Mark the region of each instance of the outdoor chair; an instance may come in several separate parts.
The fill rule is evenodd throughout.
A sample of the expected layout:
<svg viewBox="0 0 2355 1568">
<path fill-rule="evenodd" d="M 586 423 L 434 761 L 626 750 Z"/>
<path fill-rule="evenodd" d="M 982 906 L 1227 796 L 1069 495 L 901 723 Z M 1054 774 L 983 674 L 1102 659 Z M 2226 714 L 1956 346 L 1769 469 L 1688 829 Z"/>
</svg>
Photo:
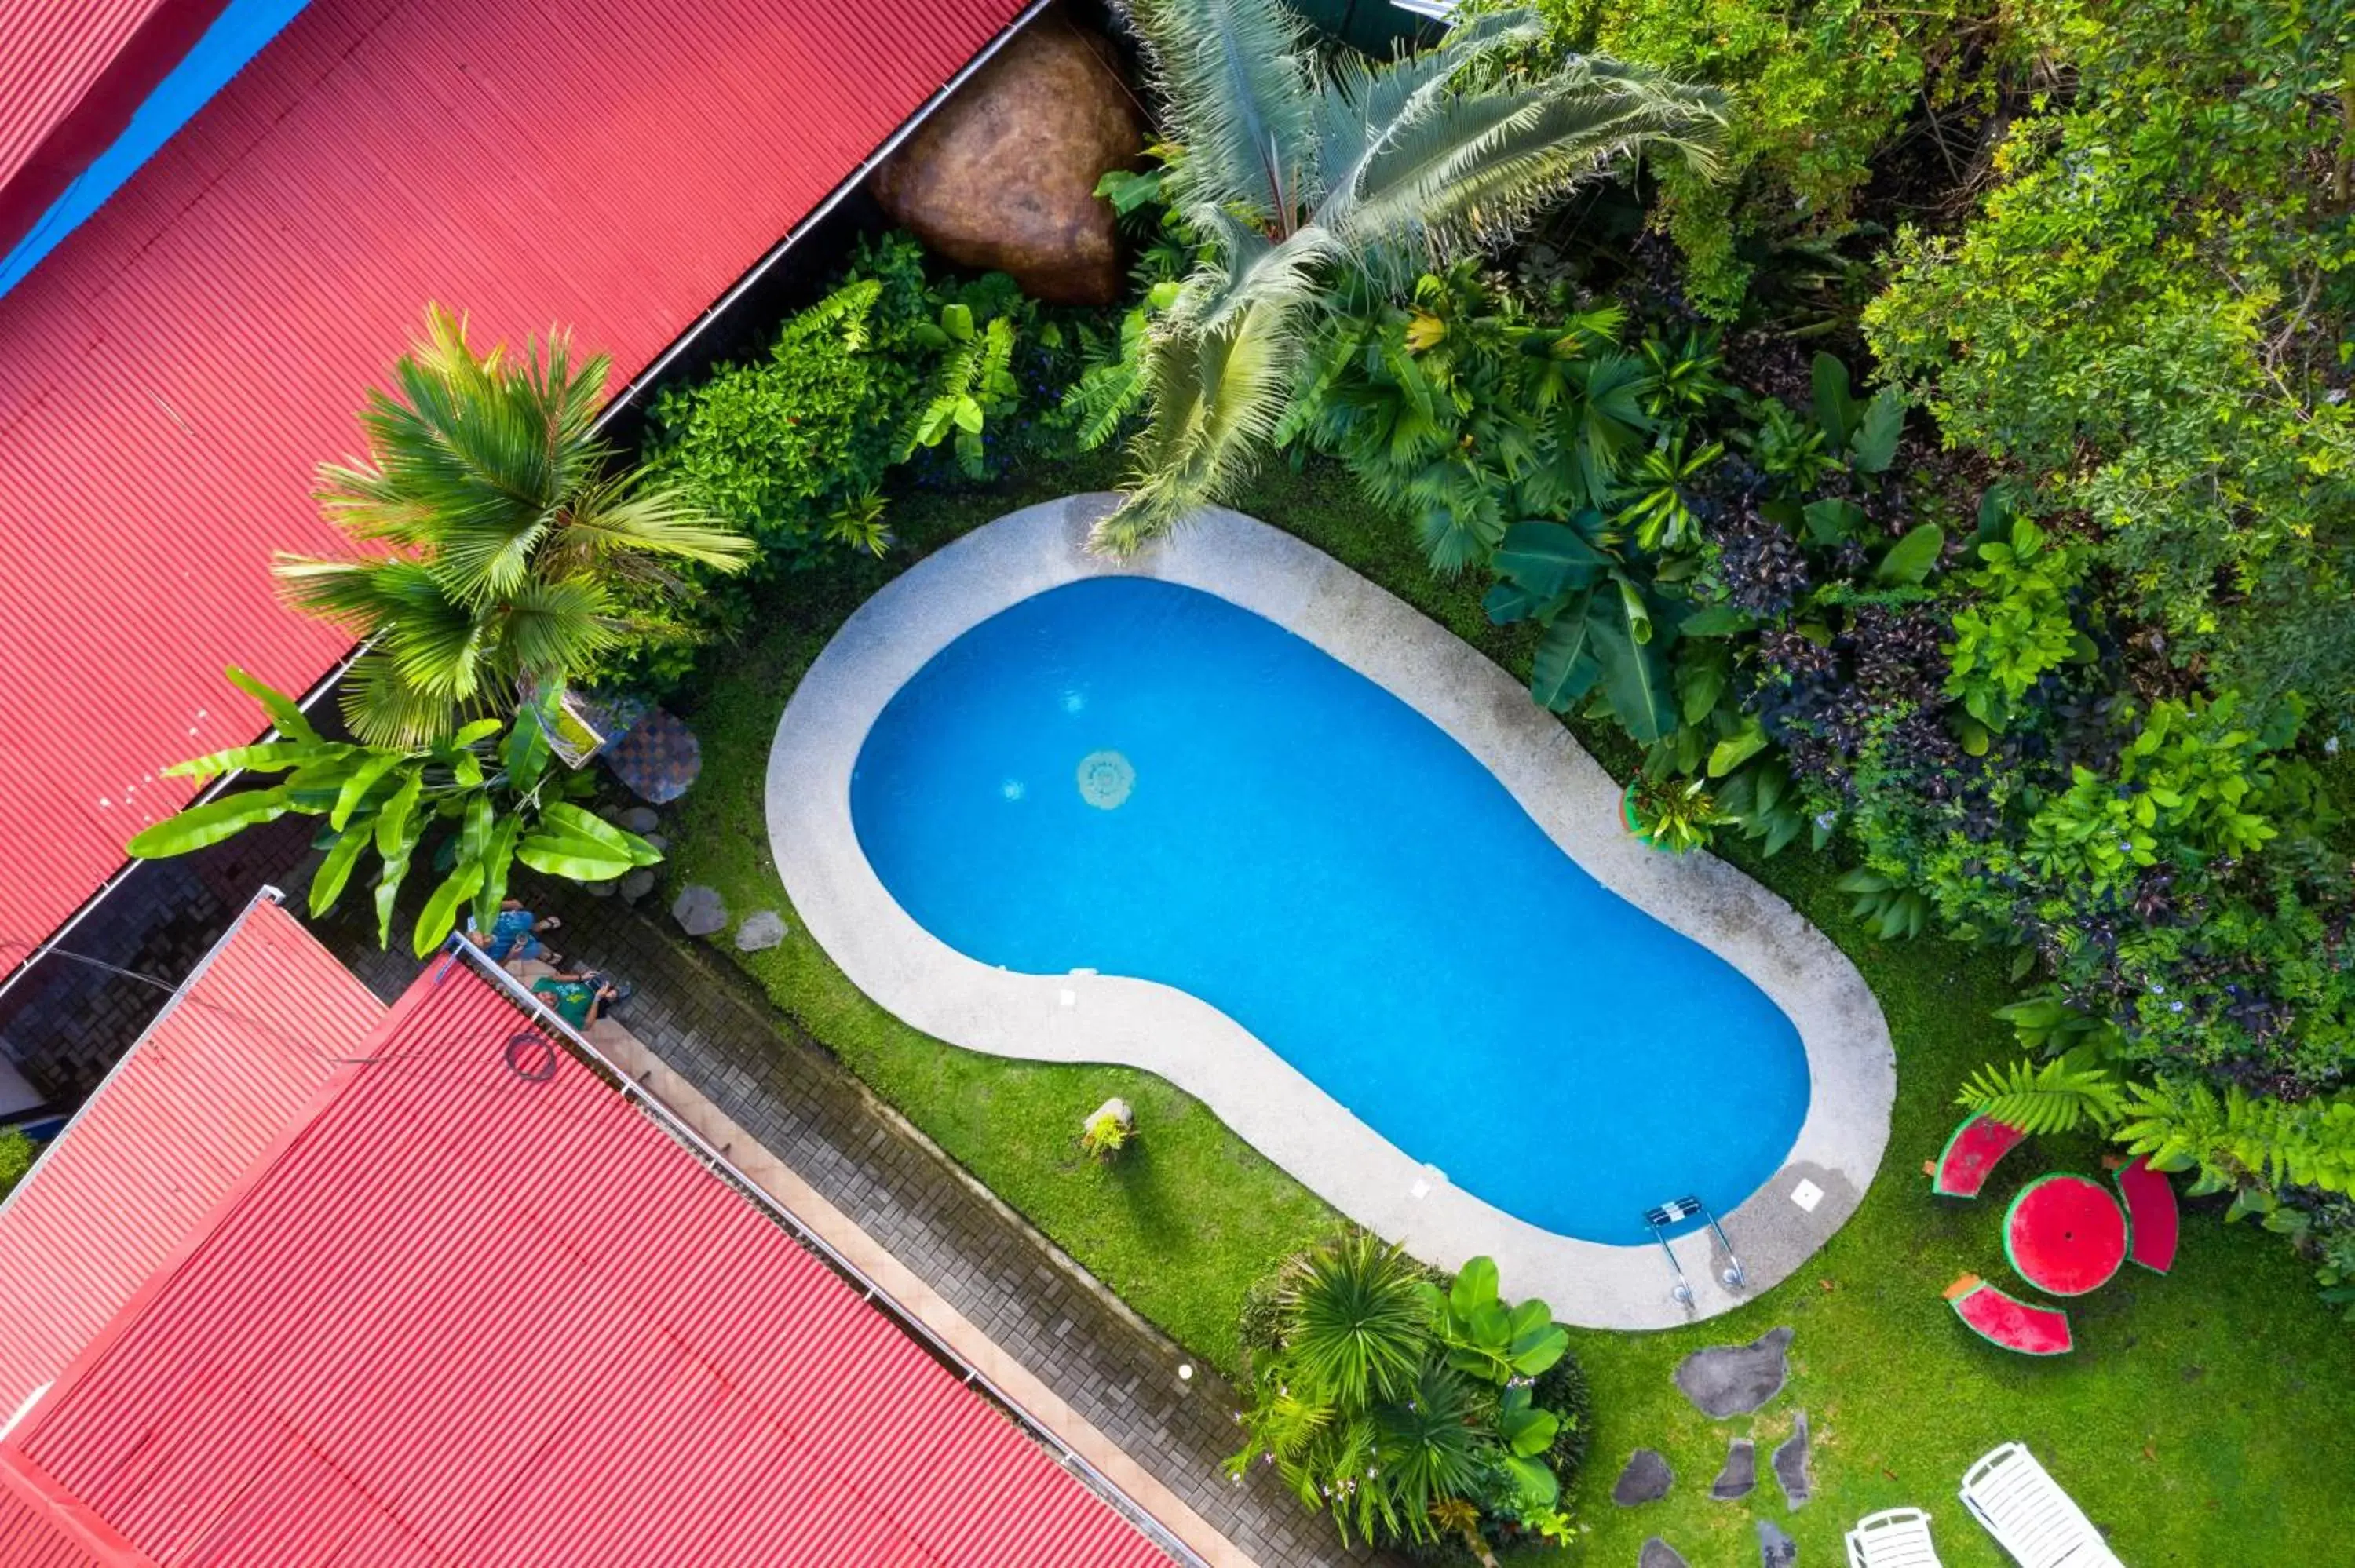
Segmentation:
<svg viewBox="0 0 2355 1568">
<path fill-rule="evenodd" d="M 1867 1517 L 1845 1536 L 1849 1568 L 1943 1568 L 1933 1545 L 1929 1526 L 1931 1516 L 1917 1508 L 1891 1509 Z"/>
<path fill-rule="evenodd" d="M 2014 1441 L 1993 1450 L 1967 1471 L 1959 1494 L 1966 1506 L 2022 1568 L 2124 1568 L 2086 1515 L 2059 1487 L 2023 1445 Z"/>
</svg>

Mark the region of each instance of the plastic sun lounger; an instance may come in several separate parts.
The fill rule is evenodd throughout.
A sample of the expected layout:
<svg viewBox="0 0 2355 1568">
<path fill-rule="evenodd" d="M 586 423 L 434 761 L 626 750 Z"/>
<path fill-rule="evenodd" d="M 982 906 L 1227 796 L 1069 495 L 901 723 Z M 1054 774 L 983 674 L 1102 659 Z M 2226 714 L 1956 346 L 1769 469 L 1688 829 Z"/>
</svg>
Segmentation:
<svg viewBox="0 0 2355 1568">
<path fill-rule="evenodd" d="M 1882 1511 L 1865 1518 L 1845 1536 L 1849 1568 L 1943 1568 L 1933 1545 L 1929 1527 L 1931 1516 L 1919 1509 L 1901 1508 Z"/>
<path fill-rule="evenodd" d="M 2090 1520 L 2056 1483 L 2024 1446 L 2016 1442 L 2000 1446 L 1972 1467 L 1966 1475 L 1959 1494 L 1965 1505 L 2021 1568 L 2124 1568 Z"/>
</svg>

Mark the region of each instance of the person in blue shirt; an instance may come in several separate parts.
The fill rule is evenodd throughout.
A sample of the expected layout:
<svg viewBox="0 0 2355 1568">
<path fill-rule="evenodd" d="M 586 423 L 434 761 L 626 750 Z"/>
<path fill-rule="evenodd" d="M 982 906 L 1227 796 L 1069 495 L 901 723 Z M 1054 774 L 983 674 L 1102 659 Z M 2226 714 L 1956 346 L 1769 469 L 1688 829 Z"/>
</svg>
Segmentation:
<svg viewBox="0 0 2355 1568">
<path fill-rule="evenodd" d="M 496 963 L 522 959 L 537 959 L 560 969 L 560 957 L 540 941 L 538 934 L 557 928 L 561 923 L 558 916 L 539 918 L 516 899 L 505 900 L 488 932 L 481 930 L 470 915 L 466 923 L 467 936 Z"/>
</svg>

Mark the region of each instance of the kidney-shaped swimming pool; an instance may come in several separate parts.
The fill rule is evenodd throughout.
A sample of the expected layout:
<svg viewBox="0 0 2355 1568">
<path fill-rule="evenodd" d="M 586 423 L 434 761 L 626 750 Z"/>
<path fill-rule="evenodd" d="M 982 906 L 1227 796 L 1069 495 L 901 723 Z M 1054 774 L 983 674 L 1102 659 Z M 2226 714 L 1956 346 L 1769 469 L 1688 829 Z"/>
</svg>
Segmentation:
<svg viewBox="0 0 2355 1568">
<path fill-rule="evenodd" d="M 868 732 L 851 776 L 850 811 L 859 846 L 892 898 L 939 939 L 980 962 L 1035 975 L 1088 969 L 1161 982 L 1220 1009 L 1394 1145 L 1498 1209 L 1564 1236 L 1617 1245 L 1646 1240 L 1643 1210 L 1689 1192 L 1728 1213 L 1778 1171 L 1809 1111 L 1808 1059 L 1790 1019 L 1733 966 L 1606 890 L 1541 831 L 1487 768 L 1414 708 L 1292 632 L 1211 594 L 1154 578 L 1101 576 L 1023 599 L 954 639 L 896 692 Z"/>
</svg>

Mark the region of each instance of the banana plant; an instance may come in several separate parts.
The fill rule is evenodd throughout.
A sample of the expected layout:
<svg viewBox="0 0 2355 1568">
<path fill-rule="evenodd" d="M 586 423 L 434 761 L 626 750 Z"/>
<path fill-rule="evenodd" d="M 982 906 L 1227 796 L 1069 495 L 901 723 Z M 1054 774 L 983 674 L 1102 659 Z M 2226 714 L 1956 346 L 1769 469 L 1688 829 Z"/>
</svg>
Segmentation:
<svg viewBox="0 0 2355 1568">
<path fill-rule="evenodd" d="M 1665 654 L 1677 635 L 1678 619 L 1659 597 L 1629 572 L 1599 514 L 1588 509 L 1568 522 L 1524 521 L 1508 527 L 1490 565 L 1499 579 L 1483 600 L 1487 614 L 1497 625 L 1534 620 L 1544 629 L 1534 660 L 1529 690 L 1538 702 L 1557 712 L 1566 712 L 1597 690 L 1634 739 L 1649 746 L 1676 730 L 1678 710 Z"/>
<path fill-rule="evenodd" d="M 1498 1269 L 1491 1257 L 1476 1256 L 1467 1261 L 1446 1292 L 1425 1281 L 1422 1289 L 1448 1365 L 1494 1385 L 1508 1387 L 1515 1380 L 1533 1378 L 1557 1363 L 1569 1348 L 1567 1331 L 1552 1320 L 1549 1305 L 1536 1298 L 1510 1306 L 1498 1296 Z"/>
<path fill-rule="evenodd" d="M 567 881 L 603 881 L 661 860 L 654 846 L 563 798 L 584 781 L 549 766 L 553 757 L 539 709 L 526 705 L 512 721 L 481 718 L 433 744 L 416 747 L 378 747 L 323 737 L 292 698 L 233 666 L 227 678 L 265 710 L 277 733 L 265 741 L 191 758 L 162 770 L 169 777 L 212 779 L 236 772 L 282 776 L 276 784 L 200 803 L 142 832 L 125 847 L 133 858 L 156 859 L 191 853 L 289 813 L 325 819 L 317 846 L 327 853 L 309 885 L 307 905 L 314 916 L 333 908 L 371 853 L 378 863 L 373 894 L 379 945 L 389 943 L 394 903 L 430 837 L 442 835 L 427 864 L 446 860 L 447 871 L 421 912 L 412 934 L 413 950 L 421 958 L 442 944 L 468 909 L 487 928 L 505 897 L 515 863 Z"/>
</svg>

